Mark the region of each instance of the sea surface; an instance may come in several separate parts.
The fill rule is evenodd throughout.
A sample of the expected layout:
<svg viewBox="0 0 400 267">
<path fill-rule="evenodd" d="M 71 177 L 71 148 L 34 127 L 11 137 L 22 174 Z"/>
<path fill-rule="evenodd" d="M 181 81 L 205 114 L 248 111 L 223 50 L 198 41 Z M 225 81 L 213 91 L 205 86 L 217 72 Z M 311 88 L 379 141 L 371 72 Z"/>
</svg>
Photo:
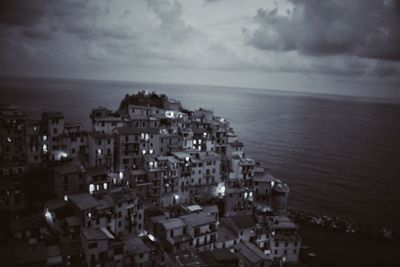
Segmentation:
<svg viewBox="0 0 400 267">
<path fill-rule="evenodd" d="M 201 107 L 214 110 L 216 114 L 224 117 L 229 120 L 240 140 L 244 142 L 246 153 L 256 158 L 266 170 L 289 184 L 291 191 L 289 197 L 290 207 L 316 213 L 339 216 L 365 223 L 370 223 L 400 229 L 400 104 L 373 101 L 344 97 L 291 93 L 254 89 L 128 82 L 30 79 L 3 78 L 0 81 L 0 102 L 19 105 L 33 116 L 39 117 L 42 110 L 61 110 L 68 119 L 82 121 L 86 128 L 90 127 L 89 114 L 91 109 L 100 106 L 116 109 L 125 94 L 133 94 L 140 90 L 147 90 L 165 94 L 182 102 L 185 108 L 192 109 Z"/>
</svg>

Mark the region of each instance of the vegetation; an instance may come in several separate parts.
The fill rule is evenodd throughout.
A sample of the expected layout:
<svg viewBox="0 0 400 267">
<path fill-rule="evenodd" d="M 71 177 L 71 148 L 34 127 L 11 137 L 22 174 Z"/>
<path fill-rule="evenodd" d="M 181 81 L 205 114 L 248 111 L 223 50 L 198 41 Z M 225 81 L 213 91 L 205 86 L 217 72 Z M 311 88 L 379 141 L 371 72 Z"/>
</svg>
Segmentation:
<svg viewBox="0 0 400 267">
<path fill-rule="evenodd" d="M 123 100 L 121 101 L 119 109 L 120 110 L 126 111 L 127 110 L 129 105 L 148 106 L 150 106 L 160 108 L 164 108 L 164 103 L 168 98 L 166 95 L 162 94 L 158 94 L 154 92 L 148 93 L 145 92 L 145 91 L 141 91 L 136 94 L 131 94 L 133 95 L 126 94 Z"/>
</svg>

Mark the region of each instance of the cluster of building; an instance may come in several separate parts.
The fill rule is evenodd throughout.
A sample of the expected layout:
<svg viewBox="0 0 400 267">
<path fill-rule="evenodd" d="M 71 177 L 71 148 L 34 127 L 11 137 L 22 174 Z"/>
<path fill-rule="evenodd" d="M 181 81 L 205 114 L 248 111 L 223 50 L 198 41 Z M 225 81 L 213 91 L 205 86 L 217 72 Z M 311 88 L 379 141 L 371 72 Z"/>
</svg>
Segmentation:
<svg viewBox="0 0 400 267">
<path fill-rule="evenodd" d="M 49 266 L 85 264 L 91 266 L 255 266 L 293 265 L 298 263 L 301 241 L 297 226 L 287 217 L 287 201 L 289 190 L 287 184 L 265 172 L 254 159 L 245 155 L 243 143 L 238 140 L 228 121 L 205 109 L 185 111 L 178 101 L 166 98 L 162 107 L 131 105 L 127 108 L 114 111 L 102 107 L 92 110 L 90 115 L 92 126 L 90 131 L 86 131 L 79 122 L 66 120 L 62 112 L 44 112 L 39 120 L 30 120 L 20 110 L 3 106 L 0 111 L 0 178 L 11 182 L 2 183 L 0 190 L 0 209 L 22 214 L 27 197 L 17 178 L 32 169 L 51 168 L 53 198 L 47 201 L 40 212 L 14 218 L 10 223 L 14 256 L 19 259 L 16 265 L 44 263 Z"/>
</svg>

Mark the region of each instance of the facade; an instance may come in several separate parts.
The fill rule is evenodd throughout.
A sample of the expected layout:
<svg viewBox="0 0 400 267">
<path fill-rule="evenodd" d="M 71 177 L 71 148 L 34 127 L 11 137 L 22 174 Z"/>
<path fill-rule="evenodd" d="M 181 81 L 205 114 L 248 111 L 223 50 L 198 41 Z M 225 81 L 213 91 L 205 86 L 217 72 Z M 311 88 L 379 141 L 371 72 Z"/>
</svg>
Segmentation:
<svg viewBox="0 0 400 267">
<path fill-rule="evenodd" d="M 85 131 L 79 122 L 66 120 L 61 112 L 44 112 L 40 119 L 27 121 L 24 113 L 13 109 L 1 109 L 0 126 L 0 176 L 8 176 L 14 181 L 0 187 L 0 209 L 15 212 L 25 209 L 25 198 L 18 177 L 31 168 L 51 169 L 53 186 L 47 190 L 58 198 L 45 202 L 42 215 L 50 231 L 42 232 L 64 242 L 76 242 L 77 250 L 68 249 L 63 255 L 72 255 L 64 262 L 81 259 L 88 266 L 182 266 L 189 264 L 188 257 L 193 257 L 199 266 L 264 266 L 298 263 L 301 243 L 297 227 L 287 216 L 288 185 L 267 173 L 257 164 L 255 159 L 245 154 L 243 143 L 238 140 L 228 121 L 205 109 L 186 112 L 178 101 L 164 99 L 156 105 L 128 105 L 123 109 L 115 111 L 100 107 L 93 110 L 90 115 L 92 126 L 90 131 Z M 22 233 L 15 231 L 15 237 L 28 237 L 29 233 L 38 232 L 27 224 Z M 235 251 L 236 258 L 226 251 Z"/>
<path fill-rule="evenodd" d="M 82 193 L 86 192 L 87 185 L 86 180 L 86 170 L 83 166 L 79 161 L 72 161 L 61 165 L 54 168 L 54 189 L 55 195 L 59 197 L 59 198 L 63 198 L 68 195 Z"/>
</svg>

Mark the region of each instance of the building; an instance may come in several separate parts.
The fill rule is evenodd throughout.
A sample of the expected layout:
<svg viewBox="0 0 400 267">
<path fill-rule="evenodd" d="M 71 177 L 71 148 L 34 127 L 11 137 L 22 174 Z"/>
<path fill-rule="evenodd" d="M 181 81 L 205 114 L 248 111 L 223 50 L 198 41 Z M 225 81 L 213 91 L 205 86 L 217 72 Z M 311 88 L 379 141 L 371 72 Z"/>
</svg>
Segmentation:
<svg viewBox="0 0 400 267">
<path fill-rule="evenodd" d="M 88 136 L 89 158 L 88 166 L 92 167 L 99 166 L 104 166 L 108 170 L 114 170 L 114 140 L 113 135 L 100 132 L 89 132 Z"/>
<path fill-rule="evenodd" d="M 105 228 L 98 227 L 84 229 L 81 233 L 81 245 L 85 256 L 86 262 L 88 266 L 95 266 L 100 265 L 105 266 L 123 266 L 123 243 L 113 235 L 110 231 Z"/>
<path fill-rule="evenodd" d="M 54 168 L 54 173 L 53 177 L 54 185 L 54 191 L 55 195 L 61 198 L 67 197 L 69 195 L 87 192 L 88 191 L 87 187 L 86 178 L 86 170 L 83 166 L 79 161 L 70 161 Z"/>
<path fill-rule="evenodd" d="M 271 258 L 275 261 L 280 261 L 290 263 L 297 263 L 299 260 L 301 241 L 301 239 L 298 233 L 298 228 L 287 216 L 282 215 L 275 217 L 273 221 L 268 224 L 272 236 L 270 245 L 271 253 Z"/>
<path fill-rule="evenodd" d="M 51 160 L 59 160 L 63 157 L 67 157 L 68 156 L 63 149 L 62 135 L 64 134 L 65 117 L 61 112 L 55 111 L 48 111 L 43 113 L 41 118 L 42 124 L 42 128 L 43 132 L 42 139 L 43 143 L 42 150 L 45 155 L 47 155 L 47 158 Z"/>
<path fill-rule="evenodd" d="M 214 217 L 203 212 L 199 212 L 197 213 L 193 213 L 179 217 L 188 225 L 187 232 L 192 238 L 192 245 L 193 249 L 197 251 L 210 250 L 214 248 L 215 243 L 217 239 L 217 222 Z"/>
<path fill-rule="evenodd" d="M 26 138 L 25 133 L 26 125 L 26 115 L 16 107 L 4 107 L 0 109 L 0 176 L 10 176 L 22 173 L 27 170 Z"/>
<path fill-rule="evenodd" d="M 242 264 L 241 266 L 248 267 L 265 267 L 272 266 L 272 262 L 267 255 L 266 255 L 259 249 L 256 246 L 249 242 L 240 242 L 235 248 L 236 256 L 237 254 Z"/>
</svg>

